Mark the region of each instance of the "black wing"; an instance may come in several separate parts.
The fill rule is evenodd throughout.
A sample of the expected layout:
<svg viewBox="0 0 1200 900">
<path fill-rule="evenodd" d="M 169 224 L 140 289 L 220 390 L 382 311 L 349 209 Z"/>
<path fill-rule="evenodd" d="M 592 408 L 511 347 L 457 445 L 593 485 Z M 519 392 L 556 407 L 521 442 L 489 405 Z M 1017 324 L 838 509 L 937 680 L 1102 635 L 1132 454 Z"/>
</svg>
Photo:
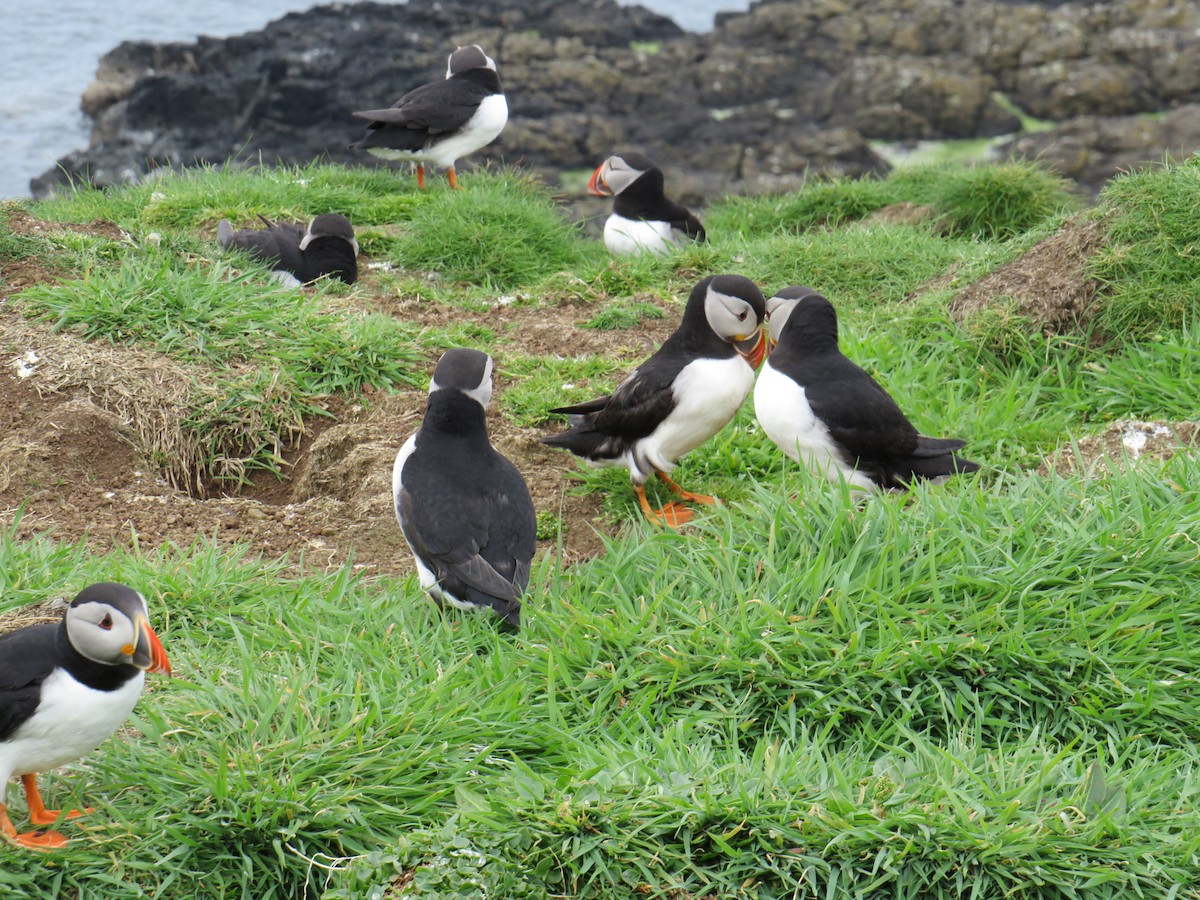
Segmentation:
<svg viewBox="0 0 1200 900">
<path fill-rule="evenodd" d="M 650 435 L 672 411 L 675 403 L 673 385 L 686 360 L 665 356 L 661 350 L 631 374 L 611 395 L 573 406 L 556 408 L 550 412 L 571 415 L 570 427 L 565 431 L 541 438 L 543 443 L 569 450 L 579 456 L 592 459 L 613 459 L 630 450 L 637 441 Z"/>
<path fill-rule="evenodd" d="M 698 242 L 706 242 L 706 232 L 699 218 L 685 207 L 673 202 L 669 222 L 672 229 L 684 233 L 690 238 Z"/>
<path fill-rule="evenodd" d="M 294 274 L 298 273 L 304 265 L 303 256 L 299 248 L 305 232 L 303 227 L 288 223 L 278 223 L 269 228 L 258 230 L 248 229 L 225 234 L 221 240 L 222 246 L 236 248 L 277 269 L 284 269 Z"/>
<path fill-rule="evenodd" d="M 489 606 L 507 617 L 514 608 L 519 610 L 519 599 L 528 584 L 530 566 L 536 543 L 536 518 L 531 496 L 522 475 L 511 462 L 496 452 L 486 465 L 477 465 L 472 468 L 434 466 L 418 449 L 405 463 L 396 504 L 401 526 L 416 555 L 434 572 L 442 588 L 465 602 Z M 446 472 L 460 472 L 459 478 L 449 477 Z M 463 471 L 470 471 L 470 477 L 460 477 Z"/>
<path fill-rule="evenodd" d="M 461 79 L 449 79 L 423 85 L 406 94 L 390 108 L 353 112 L 355 117 L 371 120 L 370 128 L 378 129 L 387 126 L 436 134 L 457 131 L 468 122 L 488 92 L 484 87 Z"/>
<path fill-rule="evenodd" d="M 867 464 L 892 458 L 912 456 L 918 447 L 918 432 L 891 397 L 868 373 L 838 353 L 836 358 L 815 359 L 812 366 L 821 368 L 821 377 L 818 383 L 809 383 L 805 389 L 807 399 L 815 415 L 825 424 L 834 440 L 846 451 L 847 462 Z"/>
<path fill-rule="evenodd" d="M 0 740 L 5 740 L 34 713 L 40 701 L 42 682 L 53 672 L 56 657 L 55 646 L 59 624 L 46 623 L 14 631 L 0 637 Z"/>
</svg>

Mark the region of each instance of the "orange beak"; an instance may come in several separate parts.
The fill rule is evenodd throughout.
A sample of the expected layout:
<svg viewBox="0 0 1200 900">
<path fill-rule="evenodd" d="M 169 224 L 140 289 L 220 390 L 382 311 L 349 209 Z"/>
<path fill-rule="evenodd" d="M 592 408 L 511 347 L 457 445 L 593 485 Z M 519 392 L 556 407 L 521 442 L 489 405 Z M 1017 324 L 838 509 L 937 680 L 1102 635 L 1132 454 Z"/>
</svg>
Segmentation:
<svg viewBox="0 0 1200 900">
<path fill-rule="evenodd" d="M 606 163 L 602 163 L 593 173 L 588 183 L 587 188 L 588 193 L 600 197 L 612 196 L 612 192 L 608 187 L 603 177 L 603 173 Z"/>
<path fill-rule="evenodd" d="M 753 337 L 741 342 L 734 342 L 734 349 L 750 364 L 753 369 L 757 369 L 762 363 L 767 353 L 768 338 L 764 329 L 760 328 Z"/>
<path fill-rule="evenodd" d="M 150 673 L 157 673 L 171 675 L 171 667 L 163 646 L 147 621 L 138 617 L 138 640 L 131 656 L 132 664 Z"/>
</svg>

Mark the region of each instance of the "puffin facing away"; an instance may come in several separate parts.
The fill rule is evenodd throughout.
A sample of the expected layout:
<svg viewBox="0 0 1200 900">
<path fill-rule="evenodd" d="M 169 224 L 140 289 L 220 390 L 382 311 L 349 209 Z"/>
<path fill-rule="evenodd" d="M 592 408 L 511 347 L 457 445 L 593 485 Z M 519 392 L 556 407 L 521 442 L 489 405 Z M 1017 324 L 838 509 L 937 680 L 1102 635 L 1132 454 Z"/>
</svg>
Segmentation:
<svg viewBox="0 0 1200 900">
<path fill-rule="evenodd" d="M 954 454 L 966 441 L 932 437 L 921 436 L 887 392 L 866 372 L 839 352 L 836 310 L 828 300 L 812 288 L 791 285 L 767 301 L 773 348 L 754 389 L 755 414 L 766 435 L 788 456 L 835 482 L 843 479 L 855 489 L 901 488 L 917 478 L 931 479 L 979 470 L 979 465 Z"/>
<path fill-rule="evenodd" d="M 610 252 L 617 255 L 663 254 L 689 240 L 704 242 L 707 235 L 699 219 L 686 208 L 667 198 L 664 193 L 664 177 L 662 171 L 642 153 L 630 151 L 610 156 L 594 172 L 587 186 L 588 192 L 596 196 L 610 196 L 614 197 L 612 213 L 605 222 L 604 242 Z"/>
<path fill-rule="evenodd" d="M 426 161 L 446 170 L 450 187 L 458 188 L 455 166 L 456 160 L 487 145 L 497 138 L 507 123 L 508 109 L 496 69 L 496 64 L 478 44 L 457 48 L 450 56 L 445 80 L 424 84 L 408 92 L 390 108 L 353 112 L 354 117 L 370 120 L 366 134 L 350 148 L 365 150 L 385 160 L 416 160 L 418 188 L 425 188 L 424 168 Z"/>
<path fill-rule="evenodd" d="M 454 348 L 443 355 L 435 368 L 422 426 L 402 445 L 393 468 L 394 511 L 415 560 L 421 585 L 441 608 L 443 602 L 463 610 L 490 608 L 514 629 L 520 626 L 521 597 L 527 586 L 536 539 L 535 509 L 526 483 L 516 466 L 490 445 L 484 416 L 492 394 L 492 358 L 480 351 Z"/>
<path fill-rule="evenodd" d="M 285 285 L 296 286 L 309 283 L 325 276 L 333 276 L 350 285 L 357 280 L 357 256 L 359 249 L 350 220 L 339 214 L 322 214 L 313 218 L 306 228 L 290 223 L 272 223 L 265 219 L 266 228 L 235 231 L 228 220 L 222 218 L 218 224 L 217 240 L 221 247 L 241 250 L 272 267 L 275 278 Z"/>
<path fill-rule="evenodd" d="M 680 458 L 713 436 L 733 418 L 754 384 L 754 369 L 762 362 L 766 340 L 762 330 L 766 303 L 756 284 L 739 274 L 706 277 L 693 288 L 678 328 L 655 353 L 624 380 L 612 394 L 586 403 L 550 410 L 570 416 L 568 430 L 542 438 L 545 444 L 566 449 L 596 466 L 620 465 L 628 468 L 642 512 L 652 523 L 676 527 L 692 519 L 692 511 L 676 501 L 656 510 L 652 509 L 645 494 L 645 481 L 655 474 L 681 499 L 712 505 L 716 498 L 684 491 L 668 476 Z"/>
<path fill-rule="evenodd" d="M 36 784 L 36 774 L 74 761 L 98 746 L 124 722 L 141 694 L 146 672 L 171 674 L 166 653 L 149 624 L 147 604 L 141 594 L 122 584 L 98 583 L 85 588 L 73 600 L 60 623 L 32 625 L 0 636 L 0 835 L 14 845 L 45 851 L 64 847 L 68 840 L 58 831 L 18 833 L 9 818 L 4 803 L 8 778 L 21 775 L 31 822 L 38 826 L 53 824 L 61 815 L 71 819 L 89 812 L 46 810 Z"/>
</svg>

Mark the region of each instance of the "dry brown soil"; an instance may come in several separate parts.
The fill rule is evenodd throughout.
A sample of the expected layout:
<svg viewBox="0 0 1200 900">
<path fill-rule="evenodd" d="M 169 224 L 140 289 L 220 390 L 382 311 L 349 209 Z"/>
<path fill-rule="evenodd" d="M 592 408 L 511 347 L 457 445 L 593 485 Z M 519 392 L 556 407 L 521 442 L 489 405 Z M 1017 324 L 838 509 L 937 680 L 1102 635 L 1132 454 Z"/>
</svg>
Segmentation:
<svg viewBox="0 0 1200 900">
<path fill-rule="evenodd" d="M 97 552 L 119 547 L 187 546 L 205 536 L 226 545 L 246 544 L 268 558 L 288 558 L 298 570 L 320 571 L 352 561 L 370 574 L 404 574 L 411 570 L 410 558 L 392 513 L 391 470 L 396 451 L 420 423 L 425 397 L 420 391 L 373 392 L 352 403 L 333 397 L 324 404 L 332 415 L 306 420 L 286 452 L 286 478 L 261 473 L 237 493 L 185 491 L 173 487 L 153 458 L 171 454 L 172 442 L 182 440 L 180 425 L 190 387 L 205 374 L 148 351 L 79 340 L 21 317 L 7 299 L 29 285 L 61 277 L 37 260 L 1 260 L 4 288 L 0 303 L 0 507 L 7 523 L 19 517 L 18 537 L 46 533 L 64 543 L 83 541 Z M 422 325 L 478 323 L 504 335 L 498 357 L 497 397 L 508 387 L 503 371 L 503 354 L 568 355 L 603 354 L 636 365 L 670 333 L 675 312 L 633 330 L 609 332 L 579 327 L 596 313 L 595 306 L 566 299 L 473 312 L 374 291 L 369 274 L 346 301 Z M 573 457 L 539 444 L 540 430 L 513 427 L 493 406 L 488 415 L 492 442 L 517 465 L 527 479 L 537 510 L 562 516 L 565 563 L 598 553 L 602 536 L 620 527 L 601 513 L 598 497 L 572 492 Z M 11 223 L 17 232 L 69 227 L 120 239 L 120 229 L 105 221 L 86 226 L 47 224 L 19 214 Z"/>
</svg>

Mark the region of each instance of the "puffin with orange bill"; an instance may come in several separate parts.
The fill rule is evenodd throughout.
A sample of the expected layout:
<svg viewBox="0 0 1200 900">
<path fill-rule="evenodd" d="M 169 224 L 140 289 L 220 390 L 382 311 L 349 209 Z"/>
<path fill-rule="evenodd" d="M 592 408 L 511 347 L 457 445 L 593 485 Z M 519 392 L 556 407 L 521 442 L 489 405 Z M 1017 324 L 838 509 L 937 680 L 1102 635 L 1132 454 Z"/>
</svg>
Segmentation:
<svg viewBox="0 0 1200 900">
<path fill-rule="evenodd" d="M 141 695 L 146 672 L 172 674 L 166 653 L 149 623 L 146 601 L 140 593 L 120 583 L 98 583 L 85 588 L 72 601 L 60 622 L 36 624 L 0 636 L 0 837 L 18 846 L 36 850 L 64 848 L 68 839 L 56 830 L 17 833 L 4 804 L 7 781 L 16 774 L 22 779 L 30 820 L 34 826 L 52 825 L 60 818 L 72 819 L 89 812 L 47 810 L 36 785 L 36 775 L 81 758 L 114 733 L 124 722 Z"/>
<path fill-rule="evenodd" d="M 858 490 L 901 489 L 916 479 L 936 479 L 979 470 L 981 466 L 954 453 L 966 445 L 964 440 L 921 436 L 885 389 L 866 372 L 841 353 L 838 344 L 838 322 L 834 306 L 815 289 L 798 285 L 783 289 L 767 301 L 772 349 L 754 388 L 755 417 L 769 438 L 788 456 L 836 483 L 843 481 Z"/>
<path fill-rule="evenodd" d="M 588 192 L 596 196 L 613 197 L 613 209 L 605 224 L 604 241 L 608 250 L 615 255 L 664 254 L 688 241 L 705 242 L 706 234 L 701 221 L 688 209 L 665 196 L 663 172 L 641 152 L 625 151 L 608 157 L 594 172 L 587 186 Z"/>
<path fill-rule="evenodd" d="M 458 159 L 478 150 L 495 140 L 507 124 L 508 108 L 494 61 L 476 44 L 458 48 L 449 56 L 446 79 L 422 85 L 408 92 L 389 108 L 354 112 L 353 116 L 369 120 L 366 135 L 349 146 L 388 160 L 411 160 L 417 163 L 418 188 L 425 188 L 425 163 L 431 163 L 446 170 L 449 187 L 458 188 L 455 165 Z"/>
<path fill-rule="evenodd" d="M 677 330 L 610 395 L 588 402 L 550 410 L 570 417 L 568 430 L 541 438 L 548 445 L 569 450 L 593 465 L 627 467 L 644 516 L 655 524 L 676 527 L 692 519 L 693 512 L 677 500 L 654 510 L 646 497 L 645 482 L 655 475 L 683 500 L 712 505 L 716 498 L 686 491 L 669 477 L 679 459 L 712 437 L 734 417 L 754 384 L 754 370 L 762 361 L 767 344 L 764 332 L 765 300 L 753 281 L 737 274 L 706 277 L 693 288 Z"/>
</svg>

